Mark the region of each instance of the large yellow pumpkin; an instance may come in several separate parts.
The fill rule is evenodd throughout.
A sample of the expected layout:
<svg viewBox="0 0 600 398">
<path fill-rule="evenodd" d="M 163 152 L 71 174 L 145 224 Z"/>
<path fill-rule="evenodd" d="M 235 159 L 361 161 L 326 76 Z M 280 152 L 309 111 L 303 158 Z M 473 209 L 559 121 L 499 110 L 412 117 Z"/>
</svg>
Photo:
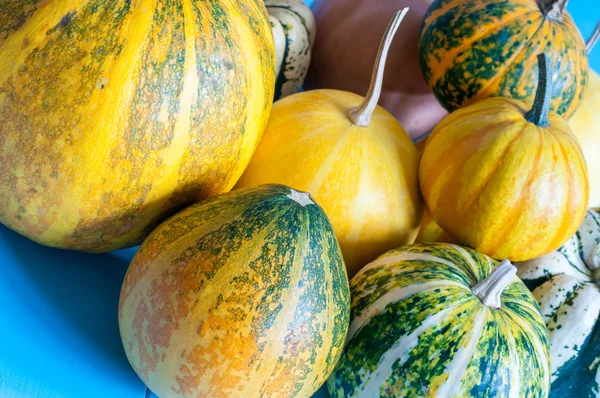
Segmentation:
<svg viewBox="0 0 600 398">
<path fill-rule="evenodd" d="M 540 61 L 540 83 L 534 106 L 529 113 L 525 102 L 502 98 L 491 98 L 451 113 L 434 130 L 428 139 L 420 166 L 420 186 L 426 203 L 436 223 L 457 240 L 493 258 L 515 261 L 527 260 L 556 250 L 577 230 L 587 210 L 588 194 L 588 183 L 586 167 L 580 146 L 565 120 L 555 112 L 550 111 L 551 75 L 549 63 Z"/>
<path fill-rule="evenodd" d="M 45 245 L 90 251 L 106 251 L 136 244 L 164 217 L 192 201 L 230 190 L 249 161 L 267 121 L 274 89 L 275 55 L 271 30 L 262 0 L 230 0 L 169 2 L 154 0 L 55 0 L 31 2 L 16 0 L 2 3 L 0 7 L 0 185 L 0 222 L 20 233 Z"/>
<path fill-rule="evenodd" d="M 417 233 L 422 210 L 422 202 L 418 189 L 418 153 L 409 136 L 391 114 L 376 104 L 381 87 L 382 69 L 379 68 L 367 99 L 348 92 L 333 90 L 317 90 L 298 93 L 276 102 L 260 145 L 238 184 L 242 187 L 268 183 L 281 183 L 310 193 L 325 210 L 331 220 L 342 250 L 349 275 L 354 275 L 360 268 L 378 255 L 396 246 L 412 243 Z M 401 16 L 396 14 L 380 50 L 379 66 L 384 65 L 386 52 Z"/>
<path fill-rule="evenodd" d="M 594 71 L 590 69 L 588 84 L 581 104 L 576 112 L 569 120 L 569 124 L 573 132 L 580 142 L 588 167 L 590 186 L 590 207 L 600 207 L 600 75 Z M 600 35 L 600 23 L 599 23 L 593 36 L 588 42 L 588 49 L 591 50 L 594 44 Z"/>
</svg>

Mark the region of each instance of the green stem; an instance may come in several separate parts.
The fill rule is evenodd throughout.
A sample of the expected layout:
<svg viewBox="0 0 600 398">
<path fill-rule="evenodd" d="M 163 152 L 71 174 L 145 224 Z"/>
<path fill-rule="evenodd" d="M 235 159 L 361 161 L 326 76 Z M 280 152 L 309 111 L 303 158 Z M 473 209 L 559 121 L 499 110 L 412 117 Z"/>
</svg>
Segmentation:
<svg viewBox="0 0 600 398">
<path fill-rule="evenodd" d="M 525 116 L 526 120 L 540 127 L 549 126 L 548 117 L 552 94 L 552 72 L 549 60 L 546 54 L 542 53 L 537 56 L 538 62 L 538 84 L 535 98 L 531 110 L 526 113 Z"/>
<path fill-rule="evenodd" d="M 586 50 L 588 54 L 590 53 L 600 38 L 600 21 L 596 26 L 595 30 L 587 41 L 586 44 Z"/>
</svg>

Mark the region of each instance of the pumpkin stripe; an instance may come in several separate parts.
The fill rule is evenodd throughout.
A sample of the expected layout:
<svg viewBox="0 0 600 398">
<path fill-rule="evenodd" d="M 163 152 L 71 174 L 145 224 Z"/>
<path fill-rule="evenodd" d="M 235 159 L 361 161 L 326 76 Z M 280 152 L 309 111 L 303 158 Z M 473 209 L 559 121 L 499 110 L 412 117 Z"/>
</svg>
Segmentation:
<svg viewBox="0 0 600 398">
<path fill-rule="evenodd" d="M 200 82 L 198 76 L 196 46 L 194 38 L 197 34 L 192 0 L 182 0 L 182 4 L 184 20 L 185 44 L 185 55 L 183 71 L 183 80 L 181 84 L 182 89 L 178 103 L 178 114 L 173 130 L 173 138 L 161 158 L 162 166 L 161 173 L 157 175 L 153 182 L 154 189 L 147 197 L 144 204 L 152 204 L 160 208 L 169 197 L 169 193 L 175 191 L 178 183 L 177 177 L 186 151 L 191 140 L 190 127 L 191 129 L 192 108 L 197 96 Z"/>
<path fill-rule="evenodd" d="M 142 47 L 149 33 L 154 12 L 156 8 L 156 1 L 148 3 L 148 9 L 143 11 L 141 7 L 136 8 L 123 22 L 124 30 L 128 32 L 127 40 L 124 44 L 123 53 L 136 54 L 126 60 L 122 58 L 111 65 L 111 74 L 115 80 L 107 82 L 112 86 L 119 87 L 119 93 L 115 90 L 95 90 L 90 97 L 87 105 L 92 109 L 97 109 L 97 118 L 91 119 L 80 128 L 91 133 L 82 138 L 80 145 L 87 148 L 102 148 L 114 138 L 109 134 L 104 135 L 100 133 L 101 130 L 118 131 L 120 117 L 127 118 L 126 114 L 129 110 L 140 69 L 142 53 L 136 50 Z M 81 219 L 81 215 L 65 207 L 63 212 L 59 213 L 54 222 L 45 232 L 40 235 L 40 239 L 54 241 L 57 231 L 71 231 L 75 232 Z M 87 184 L 72 184 L 66 194 L 74 203 L 83 203 L 87 201 L 90 206 L 93 202 Z M 82 164 L 107 164 L 108 154 L 100 151 L 91 150 L 86 152 L 80 153 L 78 161 Z M 121 114 L 116 115 L 110 111 L 116 109 L 120 110 Z M 134 26 L 145 27 L 135 29 Z M 93 198 L 97 200 L 102 200 L 102 198 Z M 116 181 L 119 176 L 114 176 Z"/>
<path fill-rule="evenodd" d="M 424 319 L 418 327 L 407 336 L 403 336 L 394 343 L 388 351 L 381 355 L 377 368 L 377 372 L 372 375 L 367 382 L 363 384 L 362 388 L 359 393 L 366 397 L 374 397 L 380 395 L 380 391 L 383 383 L 389 378 L 394 364 L 403 365 L 409 358 L 412 350 L 416 348 L 422 335 L 432 331 L 432 329 L 448 318 L 461 306 L 462 302 L 456 302 L 443 310 L 432 315 Z"/>
<path fill-rule="evenodd" d="M 345 342 L 348 342 L 374 317 L 385 310 L 388 305 L 416 294 L 426 293 L 432 290 L 444 288 L 450 286 L 460 288 L 465 286 L 456 282 L 448 281 L 433 281 L 422 283 L 409 285 L 405 287 L 397 288 L 390 290 L 363 310 L 360 315 L 353 319 L 348 330 L 348 335 Z"/>
<path fill-rule="evenodd" d="M 465 376 L 469 363 L 474 355 L 478 344 L 482 335 L 485 325 L 486 327 L 488 313 L 485 308 L 481 308 L 476 314 L 473 319 L 473 326 L 468 335 L 463 341 L 464 347 L 459 348 L 455 356 L 449 364 L 446 369 L 448 377 L 435 392 L 436 396 L 449 397 L 454 397 L 460 392 L 462 385 L 462 381 Z"/>
<path fill-rule="evenodd" d="M 309 185 L 308 191 L 317 196 L 320 189 L 328 175 L 332 170 L 335 163 L 343 152 L 344 147 L 353 137 L 349 130 L 348 133 L 341 135 L 337 140 L 330 152 L 317 171 L 312 181 Z"/>
<path fill-rule="evenodd" d="M 18 69 L 35 49 L 44 47 L 52 38 L 51 34 L 42 35 L 36 34 L 43 25 L 50 32 L 57 27 L 62 24 L 68 23 L 72 15 L 75 15 L 83 9 L 91 0 L 76 0 L 70 1 L 52 0 L 35 3 L 41 5 L 28 13 L 23 14 L 23 25 L 12 31 L 6 31 L 4 37 L 0 36 L 0 52 L 6 60 L 11 60 L 11 62 L 4 62 L 0 63 L 0 87 L 4 84 L 9 77 Z M 10 11 L 2 14 L 7 16 L 15 16 Z M 3 27 L 8 25 L 0 24 Z"/>
</svg>

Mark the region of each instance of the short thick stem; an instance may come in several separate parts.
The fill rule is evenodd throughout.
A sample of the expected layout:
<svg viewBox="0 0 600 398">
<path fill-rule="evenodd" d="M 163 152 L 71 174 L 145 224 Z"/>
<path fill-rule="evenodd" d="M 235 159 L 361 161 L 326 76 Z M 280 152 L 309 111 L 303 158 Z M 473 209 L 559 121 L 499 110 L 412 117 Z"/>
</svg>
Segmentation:
<svg viewBox="0 0 600 398">
<path fill-rule="evenodd" d="M 547 126 L 549 124 L 548 117 L 551 102 L 552 92 L 552 69 L 548 58 L 546 54 L 542 53 L 537 56 L 538 62 L 538 84 L 532 108 L 525 115 L 526 120 L 541 127 Z"/>
<path fill-rule="evenodd" d="M 568 0 L 538 0 L 538 4 L 544 15 L 550 18 L 558 21 L 562 21 L 566 6 L 567 6 Z"/>
<path fill-rule="evenodd" d="M 600 21 L 596 26 L 595 30 L 594 31 L 590 37 L 586 42 L 586 50 L 588 54 L 590 53 L 600 38 Z"/>
<path fill-rule="evenodd" d="M 516 267 L 508 260 L 504 260 L 492 271 L 488 277 L 475 285 L 472 289 L 472 293 L 485 305 L 492 308 L 499 309 L 501 306 L 501 294 L 517 273 Z"/>
<path fill-rule="evenodd" d="M 379 49 L 374 68 L 371 83 L 367 94 L 364 100 L 359 106 L 352 108 L 348 111 L 348 115 L 353 124 L 357 126 L 365 127 L 370 124 L 371 117 L 377 106 L 381 92 L 385 66 L 388 52 L 396 32 L 409 9 L 408 7 L 395 13 L 385 33 Z"/>
</svg>

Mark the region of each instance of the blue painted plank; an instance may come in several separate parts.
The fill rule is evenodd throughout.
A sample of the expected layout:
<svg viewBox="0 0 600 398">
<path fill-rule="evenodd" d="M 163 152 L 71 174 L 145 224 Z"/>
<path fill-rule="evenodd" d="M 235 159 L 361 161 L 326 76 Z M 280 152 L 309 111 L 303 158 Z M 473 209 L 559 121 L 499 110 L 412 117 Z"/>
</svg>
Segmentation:
<svg viewBox="0 0 600 398">
<path fill-rule="evenodd" d="M 118 299 L 122 280 L 133 251 L 101 255 L 69 252 L 43 247 L 20 236 L 0 225 L 0 397 L 13 398 L 29 397 L 36 398 L 75 397 L 101 398 L 110 397 L 145 397 L 145 387 L 129 365 L 120 342 L 117 320 Z"/>
</svg>

